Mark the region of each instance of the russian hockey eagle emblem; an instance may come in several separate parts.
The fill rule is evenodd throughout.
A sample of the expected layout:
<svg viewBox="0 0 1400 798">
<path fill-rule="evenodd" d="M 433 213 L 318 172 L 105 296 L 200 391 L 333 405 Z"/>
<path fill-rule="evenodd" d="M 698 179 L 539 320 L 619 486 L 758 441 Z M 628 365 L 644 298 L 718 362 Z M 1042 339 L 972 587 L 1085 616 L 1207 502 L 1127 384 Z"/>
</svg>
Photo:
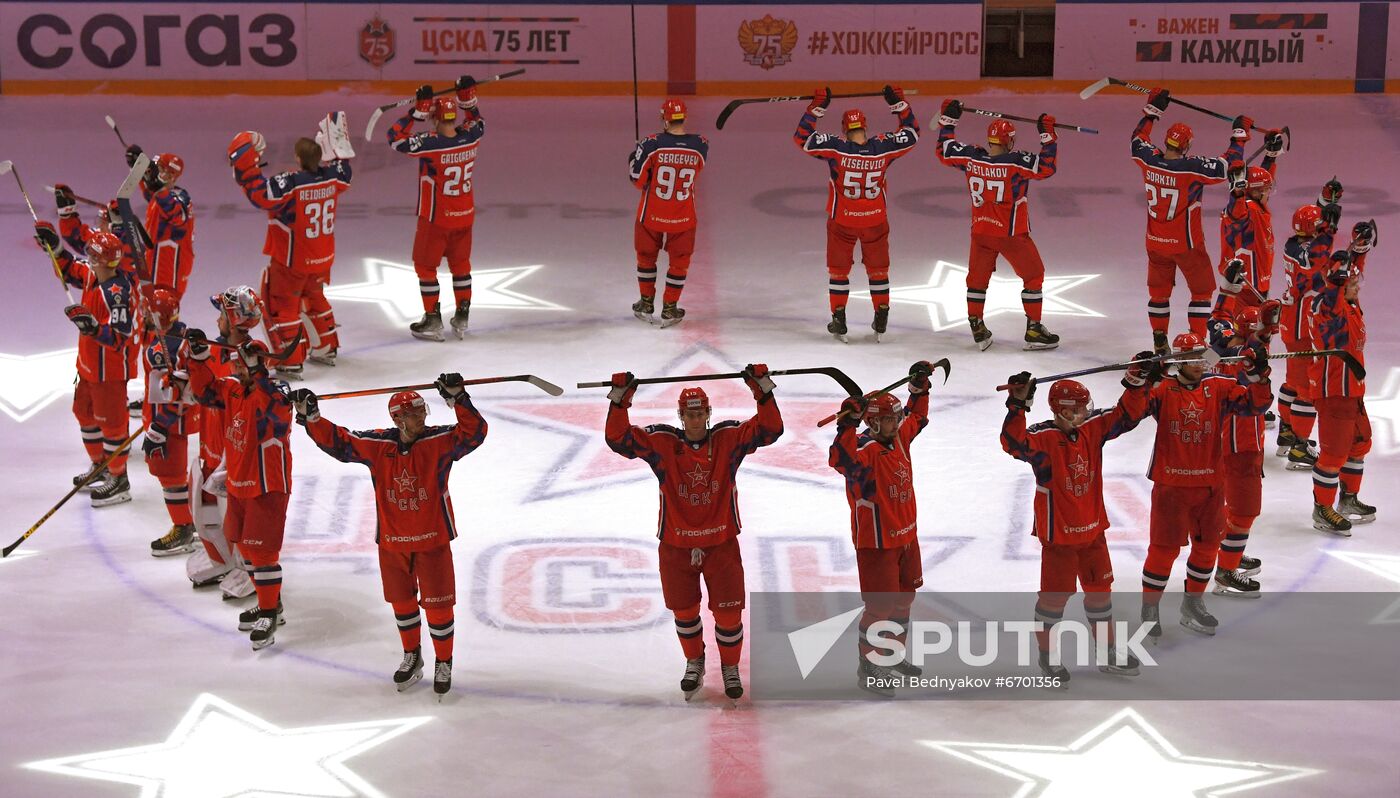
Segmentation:
<svg viewBox="0 0 1400 798">
<path fill-rule="evenodd" d="M 791 21 L 775 19 L 770 15 L 765 15 L 762 19 L 745 21 L 740 24 L 738 32 L 738 41 L 745 54 L 744 58 L 745 62 L 767 70 L 788 63 L 792 58 L 792 52 L 797 43 L 798 33 L 796 25 Z"/>
</svg>

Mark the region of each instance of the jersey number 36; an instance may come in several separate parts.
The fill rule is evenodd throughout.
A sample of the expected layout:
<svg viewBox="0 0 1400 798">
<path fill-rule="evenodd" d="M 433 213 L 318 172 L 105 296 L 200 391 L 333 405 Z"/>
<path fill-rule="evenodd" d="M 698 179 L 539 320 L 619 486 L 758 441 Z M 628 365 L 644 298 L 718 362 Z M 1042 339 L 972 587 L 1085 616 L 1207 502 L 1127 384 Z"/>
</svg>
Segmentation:
<svg viewBox="0 0 1400 798">
<path fill-rule="evenodd" d="M 320 202 L 311 203 L 305 206 L 307 220 L 305 238 L 310 239 L 318 238 L 322 235 L 333 235 L 336 201 L 334 197 Z"/>
</svg>

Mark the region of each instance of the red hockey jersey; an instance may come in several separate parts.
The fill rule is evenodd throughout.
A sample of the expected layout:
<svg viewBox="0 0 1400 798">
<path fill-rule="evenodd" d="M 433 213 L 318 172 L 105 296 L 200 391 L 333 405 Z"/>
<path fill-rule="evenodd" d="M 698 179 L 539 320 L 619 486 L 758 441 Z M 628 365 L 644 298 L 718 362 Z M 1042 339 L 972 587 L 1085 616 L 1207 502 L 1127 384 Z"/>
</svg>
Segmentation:
<svg viewBox="0 0 1400 798">
<path fill-rule="evenodd" d="M 144 349 L 145 393 L 143 404 L 143 420 L 147 425 L 158 424 L 171 436 L 186 436 L 194 433 L 199 427 L 199 409 L 189 390 L 186 377 L 175 376 L 188 374 L 188 349 L 183 346 L 184 323 L 176 321 L 164 335 L 152 334 Z"/>
<path fill-rule="evenodd" d="M 387 131 L 388 143 L 397 151 L 419 160 L 419 186 L 417 217 L 442 228 L 455 229 L 470 227 L 474 221 L 474 199 L 472 175 L 480 141 L 484 135 L 484 121 L 476 107 L 460 109 L 462 123 L 453 136 L 442 136 L 433 131 L 411 134 L 414 120 L 411 114 L 401 118 Z"/>
<path fill-rule="evenodd" d="M 1145 115 L 1134 131 L 1131 141 L 1132 159 L 1142 170 L 1148 202 L 1146 246 L 1148 252 L 1169 255 L 1205 248 L 1201 209 L 1204 186 L 1225 182 L 1230 163 L 1244 160 L 1243 143 L 1233 140 L 1220 158 L 1188 156 L 1169 160 L 1150 140 L 1154 119 Z"/>
<path fill-rule="evenodd" d="M 118 269 L 111 279 L 100 283 L 86 260 L 74 258 L 71 253 L 60 247 L 55 253 L 66 284 L 82 289 L 80 303 L 96 318 L 98 329 L 94 335 L 80 335 L 76 363 L 79 375 L 90 382 L 124 382 L 135 377 L 138 345 L 134 339 L 135 293 L 128 273 Z"/>
<path fill-rule="evenodd" d="M 856 549 L 880 549 L 901 547 L 917 539 L 917 510 L 909 445 L 928 424 L 928 396 L 926 392 L 911 395 L 905 406 L 905 415 L 890 445 L 883 444 L 867 433 L 857 433 L 857 425 L 841 426 L 829 451 L 829 465 L 845 477 L 853 542 Z"/>
<path fill-rule="evenodd" d="M 1208 487 L 1221 485 L 1225 422 L 1232 417 L 1262 415 L 1270 406 L 1272 399 L 1269 381 L 1265 380 L 1256 383 L 1242 384 L 1234 378 L 1216 374 L 1207 374 L 1194 387 L 1187 387 L 1176 378 L 1165 379 L 1150 390 L 1125 393 L 1123 403 L 1134 419 L 1140 420 L 1151 414 L 1157 421 L 1157 434 L 1147 476 L 1158 484 L 1188 487 Z"/>
<path fill-rule="evenodd" d="M 972 201 L 972 233 L 976 235 L 1007 236 L 1028 234 L 1030 230 L 1028 196 L 1030 181 L 1046 179 L 1055 173 L 1057 161 L 1057 142 L 1042 143 L 1039 155 L 1023 151 L 1013 151 L 994 156 L 982 147 L 961 143 L 954 138 L 955 126 L 945 125 L 940 129 L 937 156 L 942 164 L 963 170 Z"/>
<path fill-rule="evenodd" d="M 643 459 L 652 469 L 659 482 L 658 538 L 667 544 L 687 548 L 709 548 L 733 538 L 741 532 L 735 476 L 745 456 L 776 441 L 785 429 L 775 400 L 770 394 L 766 402 L 759 402 L 756 415 L 744 422 L 726 421 L 714 425 L 702 441 L 690 443 L 679 428 L 660 424 L 642 428 L 631 425 L 627 409 L 610 404 L 604 433 L 610 449 L 630 459 Z"/>
<path fill-rule="evenodd" d="M 868 139 L 865 144 L 857 144 L 839 136 L 815 132 L 817 117 L 808 111 L 800 120 L 794 136 L 796 145 L 809 155 L 826 161 L 829 169 L 828 219 L 843 226 L 853 228 L 872 227 L 886 222 L 886 179 L 889 166 L 895 160 L 912 151 L 918 140 L 919 126 L 910 106 L 899 114 L 899 127 L 895 132 L 879 134 Z"/>
<path fill-rule="evenodd" d="M 678 232 L 694 228 L 697 223 L 695 200 L 695 184 L 705 165 L 708 152 L 708 140 L 697 134 L 676 135 L 664 132 L 643 138 L 629 158 L 629 176 L 634 185 L 643 191 L 636 220 L 646 228 L 658 232 Z"/>
<path fill-rule="evenodd" d="M 193 266 L 193 237 L 195 222 L 191 200 L 186 190 L 178 186 L 168 186 L 155 193 L 150 192 L 142 180 L 142 191 L 147 201 L 146 228 L 154 245 L 147 251 L 147 271 L 153 284 L 158 287 L 166 287 L 182 298 Z"/>
<path fill-rule="evenodd" d="M 212 357 L 204 360 L 191 360 L 189 372 L 191 390 L 200 403 L 221 408 L 224 444 L 223 450 L 228 495 L 239 498 L 253 498 L 270 493 L 290 493 L 292 482 L 292 457 L 288 439 L 292 422 L 291 406 L 285 382 L 273 380 L 264 374 L 255 377 L 247 388 L 235 376 L 217 377 L 209 362 Z"/>
<path fill-rule="evenodd" d="M 1348 302 L 1343 295 L 1342 287 L 1324 283 L 1324 287 L 1312 300 L 1308 321 L 1313 349 L 1336 349 L 1348 352 L 1364 367 L 1364 349 L 1366 341 L 1366 331 L 1364 315 L 1359 305 Z M 1313 400 L 1325 397 L 1365 397 L 1365 384 L 1348 370 L 1343 359 L 1334 355 L 1313 359 L 1309 368 L 1309 383 Z"/>
<path fill-rule="evenodd" d="M 337 197 L 350 188 L 351 172 L 349 161 L 335 160 L 322 164 L 314 171 L 283 172 L 267 180 L 256 165 L 243 172 L 235 171 L 235 177 L 250 202 L 268 213 L 268 225 L 264 251 L 274 262 L 284 265 L 301 274 L 318 274 L 328 272 L 333 264 L 335 249 L 334 233 Z"/>
<path fill-rule="evenodd" d="M 1232 192 L 1221 215 L 1221 251 L 1219 271 L 1223 276 L 1225 265 L 1234 257 L 1244 262 L 1244 280 L 1262 296 L 1269 296 L 1274 256 L 1274 241 L 1271 212 L 1266 205 L 1246 196 L 1237 196 Z M 1275 167 L 1274 159 L 1266 157 L 1261 164 L 1273 175 Z"/>
</svg>

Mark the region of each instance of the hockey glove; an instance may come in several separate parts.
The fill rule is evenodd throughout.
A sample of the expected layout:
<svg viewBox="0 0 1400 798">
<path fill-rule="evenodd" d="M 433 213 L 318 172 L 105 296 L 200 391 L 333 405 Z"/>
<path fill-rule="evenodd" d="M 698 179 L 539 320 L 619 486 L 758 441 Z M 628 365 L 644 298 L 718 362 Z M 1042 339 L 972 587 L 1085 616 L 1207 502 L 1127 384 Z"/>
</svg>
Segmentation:
<svg viewBox="0 0 1400 798">
<path fill-rule="evenodd" d="M 963 111 L 963 107 L 960 101 L 955 99 L 946 99 L 942 104 L 940 111 L 940 125 L 945 126 L 954 127 L 957 125 Z"/>
<path fill-rule="evenodd" d="M 1007 382 L 1010 386 L 1008 397 L 1006 404 L 1008 408 L 1028 411 L 1032 402 L 1035 391 L 1035 381 L 1029 372 L 1023 371 L 1008 378 Z"/>
<path fill-rule="evenodd" d="M 859 395 L 845 398 L 841 405 L 837 420 L 838 428 L 857 426 L 861 422 L 865 415 L 868 401 Z"/>
<path fill-rule="evenodd" d="M 433 90 L 430 84 L 424 84 L 417 89 L 415 96 L 416 101 L 412 116 L 416 121 L 423 121 L 427 119 L 431 111 L 433 95 Z"/>
<path fill-rule="evenodd" d="M 457 401 L 466 395 L 462 376 L 458 373 L 441 373 L 435 383 L 435 387 L 449 408 L 454 408 Z"/>
<path fill-rule="evenodd" d="M 1049 114 L 1041 114 L 1037 121 L 1037 126 L 1040 136 L 1040 140 L 1042 144 L 1048 144 L 1056 141 L 1057 137 L 1055 127 L 1056 121 L 1054 116 Z"/>
<path fill-rule="evenodd" d="M 474 108 L 477 104 L 477 97 L 475 88 L 476 82 L 472 76 L 465 75 L 458 78 L 455 85 L 459 105 L 464 108 Z"/>
<path fill-rule="evenodd" d="M 228 149 L 228 156 L 230 165 L 239 172 L 244 172 L 257 166 L 266 145 L 264 137 L 255 131 L 244 131 L 237 134 L 232 140 Z"/>
<path fill-rule="evenodd" d="M 81 335 L 95 335 L 98 330 L 98 324 L 96 319 L 87 308 L 80 304 L 72 304 L 65 307 L 65 313 L 69 319 L 78 329 Z"/>
<path fill-rule="evenodd" d="M 1223 276 L 1224 280 L 1220 287 L 1221 292 L 1232 295 L 1237 294 L 1242 290 L 1245 279 L 1245 265 L 1243 260 L 1238 258 L 1232 258 L 1226 265 Z"/>
<path fill-rule="evenodd" d="M 1321 218 L 1324 227 L 1324 231 L 1333 235 L 1337 234 L 1341 211 L 1340 204 L 1334 203 L 1333 204 L 1323 205 L 1321 209 Z"/>
<path fill-rule="evenodd" d="M 133 144 L 126 147 L 125 155 L 126 162 L 129 169 L 135 166 L 139 156 L 143 154 L 143 150 L 139 145 Z"/>
<path fill-rule="evenodd" d="M 58 214 L 61 218 L 75 216 L 77 213 L 77 204 L 75 196 L 71 188 L 64 184 L 57 184 L 54 188 L 55 201 Z"/>
<path fill-rule="evenodd" d="M 1125 374 L 1122 383 L 1125 388 L 1138 388 L 1155 381 L 1160 375 L 1161 366 L 1159 362 L 1154 360 L 1154 353 L 1150 351 L 1142 351 L 1133 356 L 1132 361 L 1148 361 L 1134 363 Z"/>
<path fill-rule="evenodd" d="M 1237 196 L 1243 196 L 1248 188 L 1247 168 L 1243 162 L 1236 161 L 1231 163 L 1229 167 L 1228 178 L 1233 193 Z"/>
<path fill-rule="evenodd" d="M 1327 281 L 1333 286 L 1343 286 L 1352 277 L 1351 254 L 1344 250 L 1338 250 L 1331 255 Z"/>
<path fill-rule="evenodd" d="M 1324 185 L 1319 196 L 1318 204 L 1325 209 L 1328 206 L 1338 204 L 1343 196 L 1343 186 L 1335 176 Z"/>
<path fill-rule="evenodd" d="M 1259 335 L 1269 338 L 1278 333 L 1281 321 L 1282 303 L 1274 298 L 1266 301 L 1260 306 L 1260 322 L 1263 328 Z"/>
<path fill-rule="evenodd" d="M 1250 131 L 1254 126 L 1253 120 L 1247 116 L 1241 115 L 1235 118 L 1232 123 L 1233 130 L 1231 136 L 1233 140 L 1243 143 L 1250 139 Z"/>
<path fill-rule="evenodd" d="M 831 96 L 830 88 L 822 87 L 814 90 L 813 96 L 806 110 L 810 114 L 818 118 L 823 117 L 827 108 L 830 104 Z"/>
<path fill-rule="evenodd" d="M 933 370 L 932 364 L 925 359 L 912 364 L 909 371 L 911 377 L 909 384 L 912 393 L 927 393 L 931 386 L 930 377 Z"/>
<path fill-rule="evenodd" d="M 163 426 L 153 422 L 146 430 L 142 443 L 143 454 L 148 458 L 166 458 L 167 433 Z"/>
<path fill-rule="evenodd" d="M 892 113 L 901 113 L 908 108 L 908 104 L 904 99 L 904 94 L 901 88 L 887 84 L 883 90 L 883 96 Z"/>
<path fill-rule="evenodd" d="M 300 388 L 291 392 L 289 396 L 296 413 L 296 419 L 298 423 L 305 424 L 319 420 L 320 416 L 317 396 L 312 390 L 305 388 Z"/>
<path fill-rule="evenodd" d="M 1168 107 L 1170 94 L 1168 90 L 1159 88 L 1153 88 L 1148 96 L 1148 101 L 1143 110 L 1144 116 L 1149 116 L 1155 119 L 1160 119 Z"/>
<path fill-rule="evenodd" d="M 613 387 L 609 392 L 608 397 L 611 403 L 615 406 L 625 409 L 631 406 L 632 397 L 635 392 L 637 385 L 635 376 L 630 372 L 613 373 L 611 380 Z"/>
<path fill-rule="evenodd" d="M 50 252 L 58 252 L 61 247 L 61 238 L 51 223 L 44 221 L 35 223 L 35 239 L 40 248 Z"/>
<path fill-rule="evenodd" d="M 1355 253 L 1360 254 L 1370 251 L 1378 240 L 1378 230 L 1373 220 L 1359 222 L 1354 225 L 1352 231 L 1352 242 L 1349 248 Z"/>
<path fill-rule="evenodd" d="M 1247 362 L 1246 377 L 1252 384 L 1268 379 L 1270 369 L 1267 350 L 1261 342 L 1255 341 L 1246 350 Z"/>
<path fill-rule="evenodd" d="M 1284 151 L 1284 136 L 1279 130 L 1273 130 L 1267 132 L 1265 136 L 1264 149 L 1265 156 L 1276 158 Z"/>
<path fill-rule="evenodd" d="M 197 328 L 187 328 L 185 332 L 185 337 L 187 345 L 189 349 L 191 358 L 197 360 L 205 360 L 210 356 L 211 351 L 206 334 L 201 330 Z"/>
<path fill-rule="evenodd" d="M 768 375 L 769 369 L 765 364 L 749 364 L 743 370 L 743 377 L 746 384 L 751 390 L 755 399 L 760 402 L 764 401 L 766 397 L 770 396 L 775 386 L 772 380 Z"/>
</svg>

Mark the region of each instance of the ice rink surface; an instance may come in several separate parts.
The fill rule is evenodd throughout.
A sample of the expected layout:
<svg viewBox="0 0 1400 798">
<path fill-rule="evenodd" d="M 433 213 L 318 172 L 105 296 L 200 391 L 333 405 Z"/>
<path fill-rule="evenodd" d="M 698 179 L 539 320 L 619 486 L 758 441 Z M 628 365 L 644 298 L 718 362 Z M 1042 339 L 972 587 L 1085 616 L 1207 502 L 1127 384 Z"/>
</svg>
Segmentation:
<svg viewBox="0 0 1400 798">
<path fill-rule="evenodd" d="M 930 425 L 913 447 L 927 590 L 1036 590 L 1039 560 L 1030 525 L 1031 472 L 997 445 L 1003 406 L 994 386 L 1022 368 L 1042 374 L 1121 360 L 1148 346 L 1141 178 L 1127 151 L 1140 96 L 964 97 L 968 104 L 1100 128 L 1102 136 L 1062 135 L 1057 176 L 1031 186 L 1032 233 L 1047 264 L 1045 323 L 1064 340 L 1057 352 L 1022 352 L 1018 282 L 993 281 L 987 320 L 997 344 L 979 353 L 967 332 L 963 289 L 969 205 L 961 176 L 935 161 L 937 98 L 915 99 L 925 141 L 890 169 L 892 328 L 882 344 L 869 339 L 870 301 L 852 297 L 850 345 L 826 335 L 825 168 L 791 143 L 801 104 L 744 108 L 715 133 L 719 100 L 693 100 L 691 130 L 710 137 L 710 160 L 700 180 L 700 238 L 683 301 L 688 321 L 664 332 L 636 322 L 632 222 L 638 195 L 625 179 L 632 119 L 627 99 L 496 99 L 482 91 L 487 131 L 476 170 L 475 301 L 467 341 L 414 341 L 406 325 L 421 312 L 409 258 L 414 227 L 415 164 L 359 134 L 377 97 L 337 95 L 297 98 L 0 98 L 0 157 L 14 160 L 42 216 L 55 218 L 49 183 L 105 200 L 127 171 L 104 112 L 148 151 L 182 154 L 197 216 L 195 265 L 184 320 L 211 330 L 210 292 L 258 278 L 265 216 L 247 204 L 226 167 L 226 143 L 240 129 L 265 133 L 271 170 L 291 167 L 291 144 L 329 110 L 347 110 L 358 149 L 352 189 L 340 204 L 332 298 L 342 330 L 339 366 L 307 365 L 307 385 L 321 392 L 430 381 L 442 370 L 477 376 L 531 372 L 568 388 L 558 399 L 518 384 L 480 387 L 472 396 L 492 426 L 485 445 L 454 468 L 458 594 L 454 691 L 440 705 L 424 683 L 402 695 L 389 682 L 400 655 L 391 612 L 380 596 L 368 471 L 331 460 L 294 429 L 294 486 L 282 559 L 287 618 L 274 647 L 254 654 L 233 620 L 251 601 L 221 602 L 217 590 L 191 591 L 181 558 L 152 559 L 147 543 L 170 527 L 156 481 L 132 458 L 133 503 L 95 511 L 79 496 L 0 566 L 5 612 L 0 660 L 0 792 L 7 796 L 430 795 L 850 796 L 898 792 L 966 796 L 1206 795 L 1377 796 L 1398 790 L 1400 721 L 1389 702 L 1134 702 L 1095 672 L 1075 673 L 1075 701 L 742 703 L 727 709 L 713 655 L 705 695 L 686 705 L 675 687 L 684 666 L 655 572 L 656 482 L 645 465 L 615 456 L 603 445 L 604 392 L 572 389 L 620 370 L 650 374 L 837 365 L 870 390 L 897 379 L 915 359 L 949 357 L 952 379 L 934 389 Z M 1343 541 L 1310 528 L 1310 477 L 1267 457 L 1264 507 L 1248 550 L 1264 560 L 1262 610 L 1279 591 L 1399 591 L 1400 347 L 1392 237 L 1400 219 L 1400 104 L 1394 96 L 1221 97 L 1190 99 L 1293 131 L 1272 204 L 1280 252 L 1292 212 L 1334 174 L 1345 184 L 1343 226 L 1374 216 L 1382 232 L 1361 296 L 1370 316 L 1368 406 L 1376 435 L 1361 496 L 1380 506 L 1380 519 Z M 8 285 L 0 301 L 0 426 L 8 451 L 0 465 L 8 544 L 62 496 L 85 461 L 69 406 L 75 337 L 15 186 L 2 178 L 0 223 Z M 777 380 L 787 433 L 740 470 L 744 554 L 749 590 L 856 589 L 843 482 L 825 463 L 833 430 L 814 427 L 841 399 L 832 382 L 804 377 Z M 1118 590 L 1136 591 L 1147 539 L 1151 421 L 1105 450 L 1106 489 Z M 380 397 L 324 403 L 325 417 L 355 429 L 388 424 Z M 1193 124 L 1198 155 L 1225 148 L 1227 124 L 1174 108 L 1167 120 Z M 632 417 L 641 424 L 673 418 L 676 388 L 641 390 Z M 715 420 L 749 416 L 753 403 L 740 384 L 714 384 Z M 1218 254 L 1219 187 L 1205 194 L 1208 250 Z M 1118 398 L 1114 374 L 1086 379 L 1100 407 Z M 1336 668 L 1317 679 L 1347 679 L 1347 651 L 1337 651 Z M 1174 300 L 1173 332 L 1184 329 L 1184 285 Z M 980 142 L 985 124 L 966 116 L 961 135 Z M 888 118 L 875 98 L 862 104 L 877 128 Z M 1037 147 L 1033 125 L 1020 124 L 1021 148 Z M 1164 646 L 1184 644 L 1188 633 L 1172 623 Z M 429 423 L 451 418 L 434 395 Z M 1178 560 L 1170 592 L 1180 592 L 1185 566 Z M 642 100 L 644 132 L 658 102 Z M 1228 627 L 1207 644 L 1231 646 Z"/>
</svg>

